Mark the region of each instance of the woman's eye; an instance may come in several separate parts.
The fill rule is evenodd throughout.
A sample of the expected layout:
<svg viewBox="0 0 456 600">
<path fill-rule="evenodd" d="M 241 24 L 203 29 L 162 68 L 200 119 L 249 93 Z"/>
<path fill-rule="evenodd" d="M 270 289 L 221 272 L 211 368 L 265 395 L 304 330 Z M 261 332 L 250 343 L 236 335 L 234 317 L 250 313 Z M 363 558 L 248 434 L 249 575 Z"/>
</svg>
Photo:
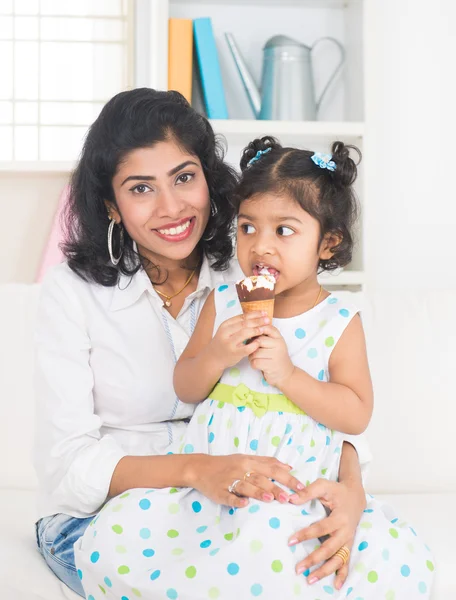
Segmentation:
<svg viewBox="0 0 456 600">
<path fill-rule="evenodd" d="M 246 234 L 250 234 L 254 233 L 255 229 L 252 225 L 248 224 L 242 224 L 241 227 L 241 231 Z"/>
<path fill-rule="evenodd" d="M 294 234 L 295 233 L 291 228 L 284 226 L 280 226 L 277 230 L 278 235 L 283 236 L 289 236 Z"/>
<path fill-rule="evenodd" d="M 133 191 L 135 193 L 139 194 L 143 194 L 150 190 L 150 187 L 144 184 L 139 184 L 134 187 L 130 190 Z"/>
<path fill-rule="evenodd" d="M 184 173 L 178 176 L 176 181 L 182 183 L 187 183 L 193 179 L 194 175 L 195 174 L 189 173 Z"/>
</svg>

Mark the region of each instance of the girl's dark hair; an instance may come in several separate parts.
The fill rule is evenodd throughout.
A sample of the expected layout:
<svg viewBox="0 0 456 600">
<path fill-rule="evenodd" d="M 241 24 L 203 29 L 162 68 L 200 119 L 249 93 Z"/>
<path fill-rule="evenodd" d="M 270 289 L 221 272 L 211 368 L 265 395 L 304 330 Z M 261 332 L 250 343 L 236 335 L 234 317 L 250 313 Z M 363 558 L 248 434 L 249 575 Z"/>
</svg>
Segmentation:
<svg viewBox="0 0 456 600">
<path fill-rule="evenodd" d="M 233 199 L 238 212 L 241 202 L 258 194 L 271 193 L 290 196 L 307 212 L 319 221 L 321 233 L 320 243 L 328 232 L 336 234 L 341 240 L 332 250 L 332 258 L 319 261 L 319 271 L 330 271 L 346 265 L 351 261 L 354 242 L 352 233 L 352 229 L 358 214 L 358 202 L 352 186 L 357 176 L 357 166 L 361 159 L 361 153 L 358 148 L 337 141 L 332 144 L 332 160 L 337 164 L 334 171 L 319 167 L 311 159 L 313 152 L 294 148 L 282 147 L 276 139 L 268 136 L 253 141 L 244 149 L 240 163 L 242 176 Z M 357 152 L 359 159 L 357 164 L 350 156 L 349 150 Z M 249 162 L 256 157 L 255 162 Z M 258 155 L 259 150 L 264 154 Z"/>
<path fill-rule="evenodd" d="M 235 212 L 231 201 L 237 180 L 236 172 L 224 162 L 224 149 L 216 138 L 208 120 L 196 112 L 179 92 L 171 91 L 166 92 L 145 88 L 140 88 L 118 94 L 106 104 L 88 132 L 79 162 L 72 176 L 69 201 L 64 214 L 65 242 L 62 247 L 70 268 L 85 280 L 91 280 L 105 286 L 114 286 L 117 282 L 120 274 L 133 275 L 142 267 L 141 259 L 134 249 L 132 240 L 124 229 L 125 244 L 121 260 L 115 268 L 110 261 L 107 243 L 109 221 L 105 200 L 116 205 L 112 184 L 112 180 L 120 163 L 130 151 L 140 148 L 149 147 L 161 141 L 172 140 L 200 160 L 207 183 L 213 206 L 207 226 L 199 245 L 200 250 L 209 257 L 215 270 L 225 270 L 233 254 L 232 229 Z M 118 232 L 115 226 L 114 235 L 114 255 L 118 254 Z"/>
</svg>

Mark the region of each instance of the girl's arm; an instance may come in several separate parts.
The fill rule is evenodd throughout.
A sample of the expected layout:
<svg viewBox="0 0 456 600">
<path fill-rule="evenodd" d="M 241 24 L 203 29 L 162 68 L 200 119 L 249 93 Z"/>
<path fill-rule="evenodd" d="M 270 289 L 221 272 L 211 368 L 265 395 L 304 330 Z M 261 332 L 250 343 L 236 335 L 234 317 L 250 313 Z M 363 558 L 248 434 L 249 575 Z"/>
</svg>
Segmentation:
<svg viewBox="0 0 456 600">
<path fill-rule="evenodd" d="M 359 434 L 365 430 L 371 418 L 373 407 L 373 392 L 367 356 L 364 332 L 360 317 L 356 315 L 345 330 L 331 354 L 329 362 L 330 382 L 320 382 L 299 368 L 294 368 L 290 377 L 285 378 L 282 385 L 279 389 L 291 400 L 300 407 L 315 420 L 333 429 L 350 434 Z"/>
<path fill-rule="evenodd" d="M 214 295 L 212 291 L 203 307 L 194 332 L 186 348 L 179 359 L 174 372 L 174 389 L 180 400 L 187 403 L 198 403 L 206 398 L 220 378 L 224 370 L 238 363 L 241 359 L 255 351 L 258 347 L 258 343 L 254 341 L 246 345 L 245 341 L 259 335 L 263 332 L 261 326 L 268 323 L 269 319 L 258 312 L 245 315 L 239 315 L 225 321 L 221 324 L 213 338 L 212 336 L 216 313 Z"/>
</svg>

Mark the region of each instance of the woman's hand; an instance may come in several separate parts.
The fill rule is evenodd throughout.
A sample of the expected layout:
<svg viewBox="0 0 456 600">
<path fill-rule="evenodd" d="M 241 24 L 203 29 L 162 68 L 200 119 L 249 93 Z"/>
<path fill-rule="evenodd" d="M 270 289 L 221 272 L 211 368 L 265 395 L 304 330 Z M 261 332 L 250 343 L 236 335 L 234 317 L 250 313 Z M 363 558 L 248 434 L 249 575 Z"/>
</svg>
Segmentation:
<svg viewBox="0 0 456 600">
<path fill-rule="evenodd" d="M 256 339 L 246 344 L 246 341 L 251 340 L 255 338 L 263 333 L 263 327 L 270 322 L 266 312 L 257 311 L 244 315 L 244 314 L 233 317 L 223 322 L 207 347 L 213 361 L 218 364 L 221 369 L 225 369 L 235 365 L 243 358 L 249 355 L 257 349 L 259 345 Z"/>
<path fill-rule="evenodd" d="M 349 561 L 344 566 L 342 559 L 333 555 L 344 545 L 351 550 L 356 530 L 366 503 L 364 490 L 360 483 L 344 482 L 334 482 L 323 479 L 319 479 L 300 492 L 291 496 L 290 502 L 297 504 L 302 504 L 314 499 L 319 499 L 321 503 L 331 511 L 328 517 L 294 534 L 289 540 L 289 546 L 294 545 L 302 541 L 329 536 L 321 545 L 296 566 L 296 573 L 301 574 L 320 562 L 325 561 L 323 565 L 308 575 L 308 583 L 311 584 L 337 571 L 335 586 L 337 590 L 341 589 L 348 575 Z"/>
<path fill-rule="evenodd" d="M 285 464 L 274 458 L 253 456 L 238 454 L 223 456 L 214 456 L 199 454 L 193 456 L 189 468 L 189 486 L 199 490 L 203 495 L 217 503 L 239 508 L 247 506 L 249 502 L 247 498 L 254 498 L 261 501 L 268 502 L 276 500 L 282 503 L 288 502 L 293 495 L 289 494 L 273 482 L 272 479 L 293 491 L 301 493 L 306 487 L 294 477 L 290 475 L 291 466 Z M 236 480 L 240 480 L 235 491 L 245 497 L 240 497 L 228 491 L 228 487 Z M 251 474 L 245 477 L 247 473 Z"/>
</svg>

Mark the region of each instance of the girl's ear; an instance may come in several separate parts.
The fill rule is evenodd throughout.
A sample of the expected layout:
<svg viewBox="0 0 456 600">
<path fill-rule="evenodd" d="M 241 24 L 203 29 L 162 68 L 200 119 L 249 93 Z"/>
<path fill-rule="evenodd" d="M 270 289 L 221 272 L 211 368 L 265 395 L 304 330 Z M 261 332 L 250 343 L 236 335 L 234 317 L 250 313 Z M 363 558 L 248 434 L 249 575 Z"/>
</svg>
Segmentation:
<svg viewBox="0 0 456 600">
<path fill-rule="evenodd" d="M 121 223 L 122 219 L 118 210 L 112 202 L 105 200 L 105 204 L 108 214 L 109 217 L 113 219 L 116 223 L 118 225 Z"/>
<path fill-rule="evenodd" d="M 319 258 L 322 260 L 327 260 L 331 259 L 334 253 L 336 247 L 341 243 L 343 239 L 341 235 L 335 232 L 329 232 L 325 234 L 325 235 L 321 243 L 319 253 Z"/>
</svg>

